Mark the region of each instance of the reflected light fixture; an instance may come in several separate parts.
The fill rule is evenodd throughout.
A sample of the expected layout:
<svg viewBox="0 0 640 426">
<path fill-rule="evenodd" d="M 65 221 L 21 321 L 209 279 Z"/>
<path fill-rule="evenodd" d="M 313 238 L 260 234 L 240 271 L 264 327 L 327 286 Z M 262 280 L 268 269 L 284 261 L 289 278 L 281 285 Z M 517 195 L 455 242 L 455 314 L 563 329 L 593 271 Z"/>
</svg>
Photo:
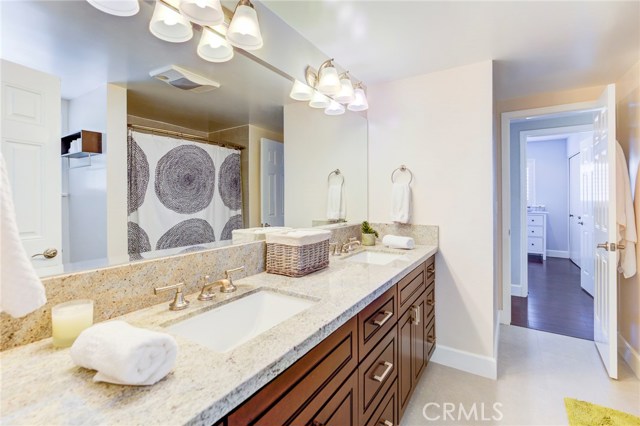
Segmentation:
<svg viewBox="0 0 640 426">
<path fill-rule="evenodd" d="M 317 90 L 318 90 L 327 95 L 334 95 L 338 93 L 341 88 L 341 84 L 339 76 L 337 71 L 333 63 L 333 59 L 330 59 L 322 63 L 318 71 L 318 77 Z"/>
<path fill-rule="evenodd" d="M 219 0 L 180 0 L 179 7 L 180 12 L 189 20 L 198 24 L 203 25 L 213 26 L 222 24 L 224 21 L 224 13 Z"/>
<path fill-rule="evenodd" d="M 254 7 L 250 0 L 240 0 L 237 5 L 230 23 L 226 36 L 227 40 L 234 46 L 249 51 L 260 49 L 263 45 L 263 41 L 256 12 Z"/>
<path fill-rule="evenodd" d="M 368 109 L 368 103 L 364 89 L 361 83 L 356 83 L 354 91 L 354 100 L 348 104 L 347 108 L 351 111 L 363 111 Z"/>
<path fill-rule="evenodd" d="M 232 59 L 234 55 L 234 52 L 232 47 L 224 37 L 218 34 L 218 33 L 207 27 L 203 27 L 202 34 L 197 49 L 197 53 L 201 58 L 210 62 L 220 63 L 228 61 Z"/>
<path fill-rule="evenodd" d="M 339 92 L 335 95 L 334 99 L 338 102 L 343 104 L 347 104 L 353 101 L 355 97 L 354 94 L 354 89 L 352 83 L 350 79 L 347 70 L 347 72 L 340 74 L 340 78 L 341 88 Z"/>
<path fill-rule="evenodd" d="M 92 6 L 101 11 L 113 15 L 123 17 L 132 16 L 138 13 L 140 8 L 138 0 L 87 0 Z"/>
<path fill-rule="evenodd" d="M 149 29 L 152 34 L 164 41 L 176 43 L 188 41 L 193 37 L 193 30 L 189 21 L 171 6 L 161 0 L 157 0 L 151 21 L 149 25 Z"/>
<path fill-rule="evenodd" d="M 334 100 L 332 100 L 329 106 L 325 108 L 324 113 L 327 115 L 333 116 L 337 115 L 341 115 L 345 113 L 345 106 L 340 103 Z"/>
<path fill-rule="evenodd" d="M 292 88 L 290 93 L 290 97 L 295 100 L 302 101 L 307 101 L 311 100 L 313 93 L 313 89 L 307 85 L 303 83 L 298 80 L 295 80 Z"/>
<path fill-rule="evenodd" d="M 316 90 L 315 90 L 311 99 L 309 103 L 309 106 L 313 108 L 325 108 L 329 107 L 332 101 L 330 98 Z"/>
</svg>

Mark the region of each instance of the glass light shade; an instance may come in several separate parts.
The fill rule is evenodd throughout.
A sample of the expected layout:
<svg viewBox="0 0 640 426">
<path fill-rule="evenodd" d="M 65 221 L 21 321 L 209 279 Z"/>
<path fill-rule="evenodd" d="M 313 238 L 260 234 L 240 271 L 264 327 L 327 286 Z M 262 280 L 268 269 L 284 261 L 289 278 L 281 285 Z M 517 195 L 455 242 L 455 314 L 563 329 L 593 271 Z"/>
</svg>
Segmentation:
<svg viewBox="0 0 640 426">
<path fill-rule="evenodd" d="M 125 17 L 126 16 L 133 16 L 139 12 L 139 4 L 138 0 L 87 0 L 92 6 L 101 11 L 112 15 Z"/>
<path fill-rule="evenodd" d="M 219 0 L 180 0 L 179 9 L 184 16 L 191 21 L 201 25 L 215 26 L 224 23 L 224 14 Z"/>
<path fill-rule="evenodd" d="M 362 88 L 356 88 L 354 92 L 355 97 L 353 101 L 348 104 L 347 108 L 351 111 L 363 111 L 368 109 L 368 103 L 365 92 Z"/>
<path fill-rule="evenodd" d="M 313 108 L 327 108 L 331 104 L 332 100 L 318 91 L 314 91 L 313 95 L 310 102 L 309 101 L 309 106 Z"/>
<path fill-rule="evenodd" d="M 345 109 L 344 105 L 343 105 L 338 102 L 334 101 L 331 101 L 329 106 L 324 111 L 326 115 L 334 116 L 337 115 L 341 115 L 345 113 Z"/>
<path fill-rule="evenodd" d="M 332 66 L 327 66 L 320 71 L 319 80 L 317 88 L 318 90 L 327 95 L 334 95 L 338 93 L 341 88 L 341 84 L 336 68 Z"/>
<path fill-rule="evenodd" d="M 201 58 L 210 62 L 214 62 L 219 63 L 228 61 L 232 59 L 234 55 L 233 49 L 226 39 L 213 31 L 203 26 L 203 31 L 197 49 L 197 53 Z"/>
<path fill-rule="evenodd" d="M 155 36 L 165 41 L 177 43 L 190 40 L 193 36 L 193 31 L 190 22 L 182 15 L 160 1 L 156 1 L 154 12 L 149 26 L 150 32 Z"/>
<path fill-rule="evenodd" d="M 263 45 L 263 41 L 257 17 L 257 13 L 253 7 L 239 4 L 236 9 L 227 31 L 226 38 L 232 45 L 249 51 L 260 49 Z"/>
<path fill-rule="evenodd" d="M 305 84 L 297 80 L 296 79 L 290 93 L 290 97 L 295 100 L 302 101 L 307 101 L 311 100 L 313 93 L 313 89 Z"/>
<path fill-rule="evenodd" d="M 349 103 L 353 101 L 355 97 L 354 94 L 354 89 L 350 79 L 348 78 L 344 78 L 340 80 L 341 84 L 341 89 L 334 98 L 337 102 L 344 103 Z"/>
</svg>

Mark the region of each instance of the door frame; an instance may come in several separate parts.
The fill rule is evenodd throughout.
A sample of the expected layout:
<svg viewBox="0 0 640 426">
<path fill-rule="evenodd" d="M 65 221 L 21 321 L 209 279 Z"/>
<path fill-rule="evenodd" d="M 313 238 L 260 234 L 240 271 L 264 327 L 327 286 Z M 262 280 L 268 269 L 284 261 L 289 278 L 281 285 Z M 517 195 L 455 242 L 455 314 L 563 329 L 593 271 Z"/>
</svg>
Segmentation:
<svg viewBox="0 0 640 426">
<path fill-rule="evenodd" d="M 564 115 L 580 111 L 596 108 L 596 100 L 585 102 L 575 103 L 506 112 L 501 113 L 501 157 L 502 175 L 501 180 L 502 194 L 502 204 L 501 208 L 502 220 L 501 238 L 503 243 L 502 248 L 502 308 L 500 312 L 500 322 L 507 325 L 511 323 L 511 240 L 510 236 L 511 224 L 510 214 L 511 210 L 510 182 L 511 178 L 510 161 L 510 129 L 512 121 L 524 119 L 528 117 L 545 116 L 551 117 Z"/>
<path fill-rule="evenodd" d="M 580 133 L 593 131 L 593 125 L 576 125 L 572 126 L 568 126 L 521 131 L 520 135 L 520 194 L 526 193 L 526 180 L 527 140 L 529 137 L 542 136 L 548 136 L 556 134 Z M 528 294 L 528 251 L 525 242 L 527 238 L 527 210 L 527 203 L 525 197 L 520 196 L 520 236 L 521 240 L 520 255 L 520 275 L 521 281 L 519 286 L 512 284 L 511 294 L 515 294 L 519 287 L 521 297 L 526 297 Z M 568 216 L 567 219 L 567 230 L 570 224 Z M 568 197 L 566 202 L 569 203 Z M 566 160 L 568 164 L 568 156 Z"/>
</svg>

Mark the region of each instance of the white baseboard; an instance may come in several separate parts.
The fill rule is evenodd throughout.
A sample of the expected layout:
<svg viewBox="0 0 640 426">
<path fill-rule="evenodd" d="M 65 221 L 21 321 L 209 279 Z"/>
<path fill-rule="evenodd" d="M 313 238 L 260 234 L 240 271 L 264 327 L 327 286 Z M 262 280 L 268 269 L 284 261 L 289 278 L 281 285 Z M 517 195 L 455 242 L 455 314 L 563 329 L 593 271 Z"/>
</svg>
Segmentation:
<svg viewBox="0 0 640 426">
<path fill-rule="evenodd" d="M 518 284 L 511 284 L 511 295 L 514 296 L 525 297 L 528 295 L 526 294 L 522 294 L 523 290 L 523 289 L 522 285 Z"/>
<path fill-rule="evenodd" d="M 570 255 L 569 251 L 553 250 L 547 250 L 547 257 L 562 258 L 570 259 Z"/>
<path fill-rule="evenodd" d="M 619 353 L 632 370 L 636 376 L 640 379 L 640 355 L 624 338 L 619 332 L 618 335 L 618 351 Z"/>
<path fill-rule="evenodd" d="M 479 355 L 445 346 L 441 345 L 437 345 L 433 355 L 430 361 L 439 364 L 477 375 L 495 380 L 497 379 L 497 362 L 496 358 Z"/>
</svg>

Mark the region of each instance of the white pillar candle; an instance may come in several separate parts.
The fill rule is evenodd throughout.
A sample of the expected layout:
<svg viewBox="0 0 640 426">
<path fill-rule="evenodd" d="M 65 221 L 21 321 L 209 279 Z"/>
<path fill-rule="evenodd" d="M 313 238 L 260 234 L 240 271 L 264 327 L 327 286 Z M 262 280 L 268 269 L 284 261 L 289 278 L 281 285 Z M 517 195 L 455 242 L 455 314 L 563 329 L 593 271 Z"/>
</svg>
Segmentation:
<svg viewBox="0 0 640 426">
<path fill-rule="evenodd" d="M 71 346 L 80 333 L 85 329 L 93 325 L 93 300 L 76 300 L 56 305 L 52 309 L 52 329 L 53 345 L 56 347 L 67 347 Z"/>
</svg>

